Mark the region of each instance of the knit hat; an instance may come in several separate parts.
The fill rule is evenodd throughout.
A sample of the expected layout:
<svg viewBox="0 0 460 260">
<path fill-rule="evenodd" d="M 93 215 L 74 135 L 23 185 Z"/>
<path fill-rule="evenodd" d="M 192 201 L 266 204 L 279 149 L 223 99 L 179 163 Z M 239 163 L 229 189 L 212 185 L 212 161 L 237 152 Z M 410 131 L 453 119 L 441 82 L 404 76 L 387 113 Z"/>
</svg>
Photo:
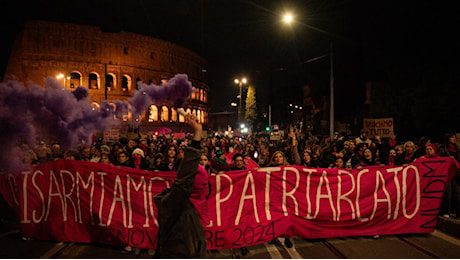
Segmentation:
<svg viewBox="0 0 460 260">
<path fill-rule="evenodd" d="M 100 148 L 101 153 L 111 154 L 110 153 L 110 147 L 107 145 L 101 145 Z"/>
<path fill-rule="evenodd" d="M 138 148 L 137 148 L 133 150 L 132 155 L 138 154 L 139 155 L 142 157 L 145 157 L 144 152 L 142 149 Z"/>
<path fill-rule="evenodd" d="M 217 158 L 218 157 L 219 157 L 225 153 L 225 151 L 221 149 L 222 150 L 217 150 L 215 153 Z"/>
<path fill-rule="evenodd" d="M 429 147 L 428 146 L 432 147 L 432 148 L 436 154 L 437 150 L 437 146 L 433 143 L 429 143 L 428 145 L 427 143 L 425 147 Z"/>
</svg>

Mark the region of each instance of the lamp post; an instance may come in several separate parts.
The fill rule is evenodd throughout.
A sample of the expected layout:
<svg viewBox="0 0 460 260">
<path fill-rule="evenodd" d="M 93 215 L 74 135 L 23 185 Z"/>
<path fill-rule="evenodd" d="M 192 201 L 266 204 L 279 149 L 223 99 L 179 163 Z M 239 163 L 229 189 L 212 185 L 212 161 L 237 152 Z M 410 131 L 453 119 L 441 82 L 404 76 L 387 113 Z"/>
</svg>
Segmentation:
<svg viewBox="0 0 460 260">
<path fill-rule="evenodd" d="M 330 137 L 333 138 L 334 136 L 334 119 L 335 121 L 334 114 L 334 82 L 333 61 L 333 45 L 331 41 L 329 50 L 330 66 L 330 130 Z M 283 17 L 283 22 L 287 24 L 291 24 L 295 21 L 293 16 L 292 15 L 287 13 Z M 327 32 L 307 24 L 298 22 L 304 26 L 315 30 L 328 35 L 332 35 L 331 34 Z M 316 58 L 313 58 L 307 61 L 308 62 L 316 60 L 324 57 L 327 55 L 323 55 Z"/>
<path fill-rule="evenodd" d="M 241 122 L 242 103 L 242 86 L 247 83 L 247 79 L 243 77 L 242 79 L 234 79 L 235 84 L 238 84 L 239 86 L 239 98 L 238 115 L 238 121 Z"/>
</svg>

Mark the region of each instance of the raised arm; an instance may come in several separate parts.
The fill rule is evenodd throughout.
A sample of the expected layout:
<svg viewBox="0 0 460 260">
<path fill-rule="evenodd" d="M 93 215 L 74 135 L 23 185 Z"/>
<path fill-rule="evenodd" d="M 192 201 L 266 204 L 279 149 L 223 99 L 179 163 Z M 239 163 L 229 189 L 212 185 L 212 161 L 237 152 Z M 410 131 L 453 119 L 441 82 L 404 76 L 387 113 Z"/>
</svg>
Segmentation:
<svg viewBox="0 0 460 260">
<path fill-rule="evenodd" d="M 185 118 L 190 127 L 194 130 L 194 135 L 192 140 L 201 142 L 202 134 L 202 126 L 199 122 L 198 124 L 197 118 L 193 115 L 191 114 L 187 114 Z"/>
<path fill-rule="evenodd" d="M 188 113 L 185 117 L 186 121 L 193 130 L 194 134 L 191 145 L 185 149 L 185 154 L 183 159 L 180 165 L 177 173 L 177 177 L 175 183 L 181 187 L 187 194 L 190 194 L 192 189 L 196 173 L 198 169 L 199 159 L 202 152 L 201 147 L 202 130 L 202 126 L 197 120 L 196 116 Z"/>
</svg>

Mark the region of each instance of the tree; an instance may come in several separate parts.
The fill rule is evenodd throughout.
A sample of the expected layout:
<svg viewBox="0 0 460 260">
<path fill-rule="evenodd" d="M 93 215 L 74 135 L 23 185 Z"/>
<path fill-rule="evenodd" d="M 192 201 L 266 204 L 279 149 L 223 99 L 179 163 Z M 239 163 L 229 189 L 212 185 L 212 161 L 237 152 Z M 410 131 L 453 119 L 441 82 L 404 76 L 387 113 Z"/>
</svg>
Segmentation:
<svg viewBox="0 0 460 260">
<path fill-rule="evenodd" d="M 255 91 L 255 87 L 254 87 L 250 85 L 248 88 L 248 90 L 246 98 L 245 114 L 245 118 L 247 122 L 251 127 L 257 117 L 256 106 L 256 100 Z"/>
</svg>

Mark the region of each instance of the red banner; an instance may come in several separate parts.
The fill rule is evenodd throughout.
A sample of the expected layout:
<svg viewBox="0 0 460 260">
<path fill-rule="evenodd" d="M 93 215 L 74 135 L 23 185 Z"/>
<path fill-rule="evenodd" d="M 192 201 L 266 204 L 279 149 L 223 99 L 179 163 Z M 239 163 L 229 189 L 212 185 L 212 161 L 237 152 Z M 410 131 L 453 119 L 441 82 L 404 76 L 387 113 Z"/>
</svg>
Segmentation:
<svg viewBox="0 0 460 260">
<path fill-rule="evenodd" d="M 210 222 L 204 224 L 210 250 L 246 246 L 268 242 L 274 238 L 296 236 L 308 239 L 335 237 L 380 235 L 410 233 L 428 233 L 434 231 L 442 196 L 447 184 L 458 171 L 458 163 L 450 158 L 419 159 L 410 165 L 394 167 L 371 167 L 358 170 L 327 169 L 292 166 L 263 168 L 222 173 L 210 178 L 212 191 L 208 201 Z M 95 242 L 113 245 L 129 245 L 141 248 L 154 248 L 158 227 L 154 195 L 170 186 L 176 174 L 172 172 L 152 172 L 104 164 L 60 159 L 53 162 L 42 164 L 30 170 L 15 174 L 5 174 L 1 176 L 0 191 L 9 204 L 18 211 L 23 236 L 46 240 L 82 242 Z"/>
</svg>

